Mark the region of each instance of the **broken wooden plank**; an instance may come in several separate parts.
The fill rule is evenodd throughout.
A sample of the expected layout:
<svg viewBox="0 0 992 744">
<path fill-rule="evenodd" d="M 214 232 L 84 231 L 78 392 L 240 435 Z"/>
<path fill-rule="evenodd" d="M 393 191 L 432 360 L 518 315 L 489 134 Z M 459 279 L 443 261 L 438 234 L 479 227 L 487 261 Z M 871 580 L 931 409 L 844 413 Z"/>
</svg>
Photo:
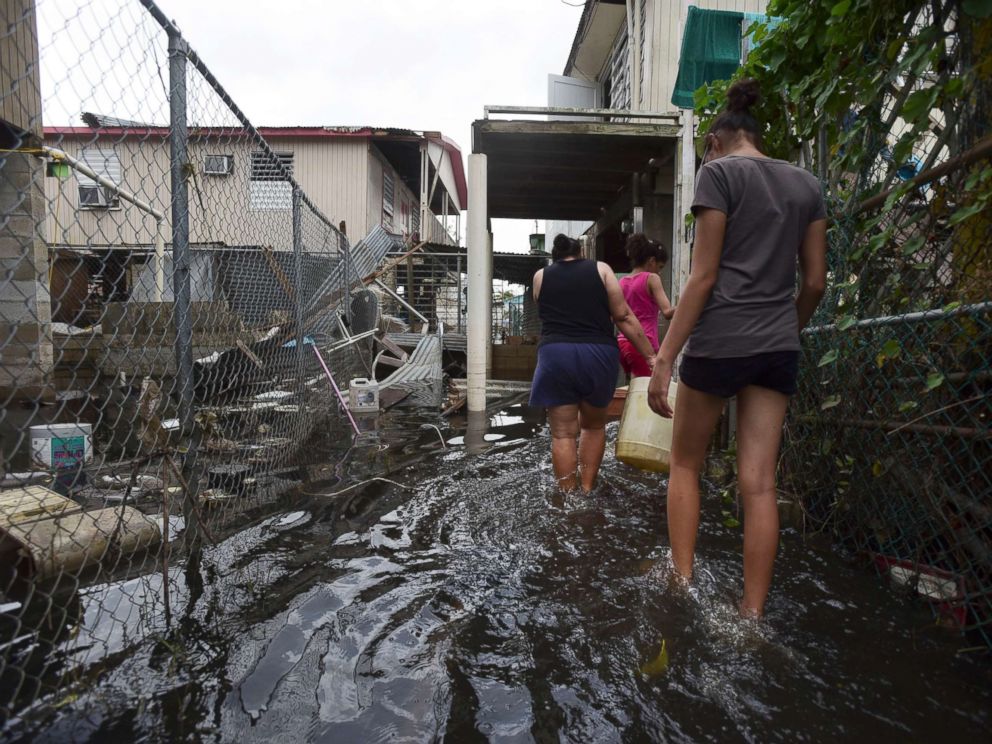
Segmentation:
<svg viewBox="0 0 992 744">
<path fill-rule="evenodd" d="M 270 268 L 280 285 L 287 295 L 290 300 L 295 300 L 295 292 L 290 282 L 274 257 L 271 247 L 263 245 L 261 247 L 263 255 Z"/>
</svg>

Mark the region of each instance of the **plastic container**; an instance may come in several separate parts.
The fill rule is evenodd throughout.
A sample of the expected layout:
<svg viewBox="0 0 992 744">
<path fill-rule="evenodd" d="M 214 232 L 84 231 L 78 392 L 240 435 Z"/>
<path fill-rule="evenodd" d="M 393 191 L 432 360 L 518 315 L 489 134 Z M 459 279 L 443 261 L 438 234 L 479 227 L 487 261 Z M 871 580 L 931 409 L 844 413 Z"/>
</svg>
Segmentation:
<svg viewBox="0 0 992 744">
<path fill-rule="evenodd" d="M 56 470 L 69 469 L 93 461 L 92 424 L 61 424 L 36 425 L 30 427 L 32 461 L 43 467 Z"/>
<path fill-rule="evenodd" d="M 616 442 L 616 458 L 629 465 L 647 471 L 668 473 L 669 469 L 673 429 L 673 419 L 666 419 L 654 413 L 648 405 L 647 394 L 650 377 L 636 377 L 631 380 L 628 390 Z M 674 411 L 676 385 L 674 381 L 670 387 L 669 401 Z"/>
<path fill-rule="evenodd" d="M 377 381 L 364 378 L 353 378 L 349 384 L 349 409 L 353 412 L 358 413 L 379 412 L 379 387 Z"/>
</svg>

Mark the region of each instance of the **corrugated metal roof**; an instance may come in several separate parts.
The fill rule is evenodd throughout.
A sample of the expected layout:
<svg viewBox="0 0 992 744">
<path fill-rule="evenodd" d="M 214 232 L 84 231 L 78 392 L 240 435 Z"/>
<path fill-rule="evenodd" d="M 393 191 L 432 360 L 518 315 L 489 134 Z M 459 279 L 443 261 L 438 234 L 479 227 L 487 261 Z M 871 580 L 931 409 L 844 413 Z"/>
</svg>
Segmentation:
<svg viewBox="0 0 992 744">
<path fill-rule="evenodd" d="M 379 388 L 384 389 L 395 386 L 402 386 L 412 383 L 434 380 L 440 380 L 442 376 L 442 368 L 441 341 L 436 334 L 423 337 L 405 363 L 385 379 L 379 383 Z"/>
<path fill-rule="evenodd" d="M 87 126 L 95 128 L 114 127 L 136 127 L 143 128 L 153 126 L 148 124 L 125 119 L 87 112 L 83 112 L 81 115 L 82 120 Z"/>
<path fill-rule="evenodd" d="M 405 246 L 401 236 L 391 234 L 380 225 L 372 229 L 369 234 L 350 249 L 350 260 L 347 264 L 343 261 L 337 262 L 321 284 L 315 290 L 310 297 L 312 301 L 307 310 L 311 309 L 329 296 L 341 291 L 345 286 L 346 278 L 350 287 L 354 287 L 363 278 L 374 272 L 382 262 L 390 250 L 397 250 Z"/>
</svg>

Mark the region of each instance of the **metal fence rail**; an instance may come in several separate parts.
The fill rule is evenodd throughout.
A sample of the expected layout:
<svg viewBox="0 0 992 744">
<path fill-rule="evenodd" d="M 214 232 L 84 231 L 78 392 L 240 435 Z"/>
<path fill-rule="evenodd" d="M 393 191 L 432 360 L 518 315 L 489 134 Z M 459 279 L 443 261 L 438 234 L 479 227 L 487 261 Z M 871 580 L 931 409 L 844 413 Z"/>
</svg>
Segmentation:
<svg viewBox="0 0 992 744">
<path fill-rule="evenodd" d="M 921 34 L 943 28 L 941 54 L 932 53 L 932 65 L 918 76 L 895 76 L 902 58 L 892 55 L 873 60 L 881 79 L 895 81 L 873 93 L 874 99 L 853 102 L 844 126 L 863 128 L 854 146 L 857 164 L 850 172 L 829 172 L 828 192 L 832 209 L 829 294 L 804 335 L 803 378 L 791 410 L 783 458 L 785 472 L 782 487 L 799 499 L 812 527 L 831 531 L 856 555 L 872 565 L 896 587 L 931 604 L 940 621 L 967 633 L 976 643 L 992 645 L 992 252 L 992 170 L 987 103 L 992 86 L 983 67 L 992 20 L 977 20 L 959 12 L 954 3 L 920 3 L 905 19 L 907 50 Z M 955 77 L 964 82 L 959 95 L 936 98 L 927 126 L 910 142 L 896 147 L 914 115 L 904 108 Z"/>
<path fill-rule="evenodd" d="M 7 734 L 29 736 L 57 711 L 93 712 L 102 704 L 87 682 L 135 640 L 169 633 L 205 590 L 200 557 L 216 541 L 258 515 L 308 476 L 302 445 L 316 429 L 338 426 L 337 402 L 320 359 L 341 379 L 368 372 L 370 342 L 348 343 L 354 285 L 395 240 L 381 235 L 356 266 L 348 240 L 295 181 L 293 155 L 271 148 L 175 27 L 151 1 L 12 0 L 2 8 L 3 71 L 0 75 L 0 377 L 2 473 L 0 500 L 0 722 Z"/>
</svg>

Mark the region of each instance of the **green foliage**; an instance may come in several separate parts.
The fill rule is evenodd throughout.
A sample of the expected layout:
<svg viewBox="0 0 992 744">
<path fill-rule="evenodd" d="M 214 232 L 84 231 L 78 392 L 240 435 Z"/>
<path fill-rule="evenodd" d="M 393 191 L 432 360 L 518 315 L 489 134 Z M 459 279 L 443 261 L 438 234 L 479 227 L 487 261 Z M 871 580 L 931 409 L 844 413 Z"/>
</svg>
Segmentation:
<svg viewBox="0 0 992 744">
<path fill-rule="evenodd" d="M 992 17 L 992 0 L 963 0 L 962 5 L 962 9 L 967 13 L 978 18 L 987 18 Z"/>
<path fill-rule="evenodd" d="M 835 362 L 838 356 L 838 349 L 831 349 L 822 356 L 818 363 L 818 367 L 822 367 L 826 366 Z"/>
<path fill-rule="evenodd" d="M 751 31 L 758 44 L 733 79 L 756 78 L 761 85 L 765 97 L 753 113 L 765 124 L 764 147 L 771 156 L 794 160 L 801 141 L 811 141 L 823 127 L 827 138 L 832 170 L 854 170 L 866 151 L 876 151 L 884 145 L 879 90 L 940 68 L 942 28 L 913 26 L 906 21 L 928 4 L 921 0 L 771 0 L 766 13 L 782 20 L 775 28 L 753 23 Z M 898 164 L 904 162 L 929 124 L 929 113 L 946 99 L 964 97 L 968 92 L 968 80 L 942 75 L 935 84 L 912 92 L 903 103 L 901 115 L 911 127 L 893 146 L 893 160 Z M 706 131 L 715 114 L 722 108 L 730 81 L 718 81 L 699 89 L 695 96 L 696 110 L 701 118 L 701 131 Z M 981 14 L 984 3 L 974 2 L 974 14 Z"/>
</svg>

